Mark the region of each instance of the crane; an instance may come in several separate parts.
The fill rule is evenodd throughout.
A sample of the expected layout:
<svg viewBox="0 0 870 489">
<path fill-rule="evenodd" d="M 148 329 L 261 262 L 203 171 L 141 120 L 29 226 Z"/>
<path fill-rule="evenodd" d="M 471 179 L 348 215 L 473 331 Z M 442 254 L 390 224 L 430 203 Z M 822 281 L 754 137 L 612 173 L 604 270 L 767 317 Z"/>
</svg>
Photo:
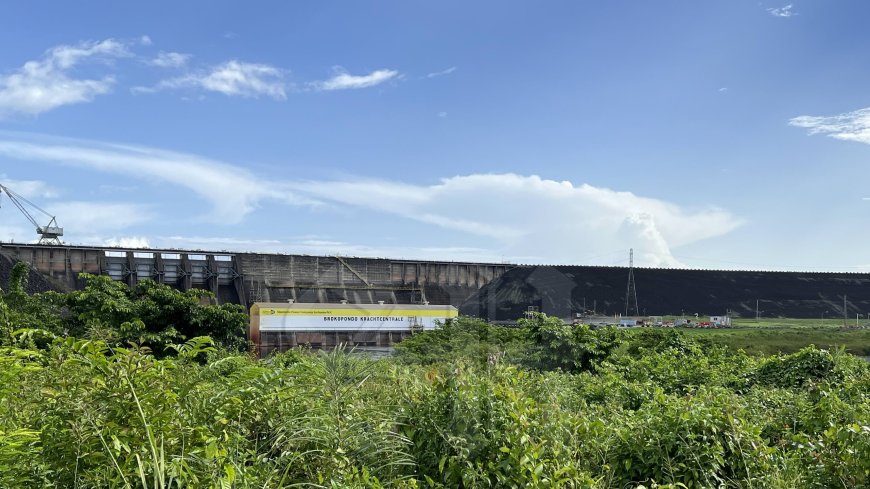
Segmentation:
<svg viewBox="0 0 870 489">
<path fill-rule="evenodd" d="M 0 197 L 5 193 L 11 201 L 31 223 L 36 228 L 36 232 L 40 235 L 39 244 L 49 244 L 62 245 L 60 238 L 63 234 L 63 228 L 58 225 L 55 217 L 4 185 L 0 184 Z M 27 209 L 27 206 L 50 218 L 47 225 L 41 226 Z"/>
</svg>

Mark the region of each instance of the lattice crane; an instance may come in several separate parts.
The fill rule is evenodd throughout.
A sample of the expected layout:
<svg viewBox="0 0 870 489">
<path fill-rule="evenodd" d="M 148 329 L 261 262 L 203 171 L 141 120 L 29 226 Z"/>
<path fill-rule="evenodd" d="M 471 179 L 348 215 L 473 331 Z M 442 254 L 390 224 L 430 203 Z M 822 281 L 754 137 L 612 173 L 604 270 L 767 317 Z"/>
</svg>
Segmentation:
<svg viewBox="0 0 870 489">
<path fill-rule="evenodd" d="M 61 245 L 62 243 L 60 237 L 63 236 L 63 228 L 58 225 L 55 217 L 17 193 L 0 183 L 0 199 L 5 192 L 11 201 L 36 229 L 36 233 L 40 235 L 39 243 Z M 28 206 L 38 212 L 50 218 L 47 224 L 43 226 L 39 224 L 32 214 L 28 210 Z"/>
</svg>

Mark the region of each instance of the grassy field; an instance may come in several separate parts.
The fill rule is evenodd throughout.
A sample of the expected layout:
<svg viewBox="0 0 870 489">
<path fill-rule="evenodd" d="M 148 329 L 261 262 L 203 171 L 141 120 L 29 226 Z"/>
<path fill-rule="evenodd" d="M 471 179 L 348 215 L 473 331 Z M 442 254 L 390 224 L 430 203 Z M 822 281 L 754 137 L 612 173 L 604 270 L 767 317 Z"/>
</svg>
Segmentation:
<svg viewBox="0 0 870 489">
<path fill-rule="evenodd" d="M 764 318 L 758 321 L 751 319 L 737 319 L 731 329 L 681 329 L 692 337 L 703 338 L 754 354 L 793 353 L 808 345 L 815 345 L 821 348 L 836 348 L 842 346 L 850 353 L 863 356 L 870 356 L 870 328 L 856 327 L 854 317 L 844 329 L 842 319 L 776 319 Z M 859 325 L 863 326 L 866 321 L 860 321 Z"/>
</svg>

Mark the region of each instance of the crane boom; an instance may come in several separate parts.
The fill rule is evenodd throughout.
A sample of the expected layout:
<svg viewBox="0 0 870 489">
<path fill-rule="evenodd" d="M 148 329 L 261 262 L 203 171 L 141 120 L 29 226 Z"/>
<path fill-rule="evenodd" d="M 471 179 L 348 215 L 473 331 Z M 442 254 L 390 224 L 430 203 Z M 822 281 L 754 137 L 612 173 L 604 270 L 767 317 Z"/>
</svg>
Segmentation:
<svg viewBox="0 0 870 489">
<path fill-rule="evenodd" d="M 63 228 L 57 225 L 56 217 L 31 202 L 21 195 L 13 191 L 0 183 L 0 197 L 4 193 L 8 196 L 10 200 L 36 229 L 36 231 L 40 236 L 39 244 L 62 244 L 60 237 L 63 236 Z M 49 223 L 42 227 L 26 207 L 28 206 L 50 218 Z"/>
</svg>

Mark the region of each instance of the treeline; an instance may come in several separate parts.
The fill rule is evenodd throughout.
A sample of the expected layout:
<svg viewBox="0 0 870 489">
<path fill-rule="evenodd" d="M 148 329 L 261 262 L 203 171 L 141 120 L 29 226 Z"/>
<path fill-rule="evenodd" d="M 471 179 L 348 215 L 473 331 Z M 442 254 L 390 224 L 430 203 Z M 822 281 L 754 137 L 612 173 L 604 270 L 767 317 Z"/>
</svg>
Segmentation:
<svg viewBox="0 0 870 489">
<path fill-rule="evenodd" d="M 375 360 L 342 351 L 311 353 L 303 348 L 258 361 L 231 343 L 222 347 L 206 336 L 173 343 L 164 337 L 130 336 L 122 346 L 121 323 L 139 319 L 147 331 L 164 331 L 155 318 L 194 318 L 201 301 L 186 302 L 191 310 L 170 314 L 145 292 L 153 286 L 91 295 L 95 300 L 57 302 L 57 322 L 36 330 L 44 310 L 37 307 L 29 318 L 23 303 L 48 299 L 1 296 L 5 336 L 0 351 L 0 487 L 274 488 L 279 487 L 378 488 L 534 488 L 727 487 L 731 488 L 866 487 L 870 484 L 870 366 L 845 352 L 807 348 L 791 355 L 756 357 L 698 341 L 672 330 L 621 331 L 568 325 L 543 315 L 523 319 L 519 328 L 506 329 L 467 317 L 404 341 L 393 359 Z M 175 334 L 198 334 L 197 323 L 174 320 Z M 101 328 L 81 327 L 99 316 Z"/>
<path fill-rule="evenodd" d="M 210 305 L 215 297 L 211 292 L 195 288 L 184 292 L 150 280 L 143 280 L 132 288 L 107 276 L 83 274 L 79 276 L 86 283 L 83 289 L 67 293 L 49 292 L 27 295 L 28 264 L 19 261 L 12 269 L 7 290 L 0 293 L 0 344 L 9 344 L 26 340 L 44 345 L 56 338 L 72 336 L 78 338 L 102 341 L 109 346 L 128 346 L 132 344 L 148 348 L 157 355 L 164 355 L 168 346 L 199 336 L 209 336 L 222 347 L 242 351 L 247 349 L 246 336 L 248 317 L 242 306 L 232 304 Z"/>
</svg>

